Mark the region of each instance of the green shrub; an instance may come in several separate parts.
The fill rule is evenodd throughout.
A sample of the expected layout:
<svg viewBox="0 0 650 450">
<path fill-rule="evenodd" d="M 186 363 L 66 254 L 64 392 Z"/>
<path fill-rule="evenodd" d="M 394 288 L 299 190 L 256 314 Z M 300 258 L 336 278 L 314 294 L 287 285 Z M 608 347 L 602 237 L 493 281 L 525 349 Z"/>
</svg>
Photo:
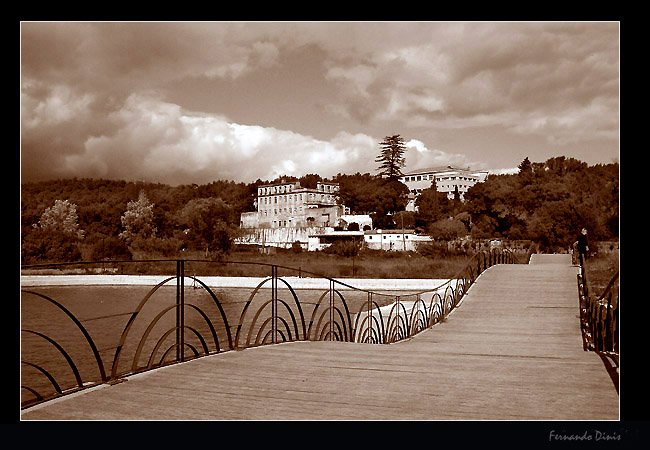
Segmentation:
<svg viewBox="0 0 650 450">
<path fill-rule="evenodd" d="M 349 241 L 338 241 L 323 250 L 323 253 L 328 254 L 332 254 L 340 256 L 350 257 L 358 255 L 360 246 L 360 244 L 355 242 Z"/>
<path fill-rule="evenodd" d="M 90 255 L 90 260 L 103 260 L 105 259 L 112 260 L 132 259 L 132 254 L 125 242 L 121 239 L 115 236 L 107 236 L 96 242 L 92 247 Z"/>
<path fill-rule="evenodd" d="M 56 230 L 44 230 L 39 228 L 34 230 L 25 237 L 22 244 L 21 252 L 22 264 L 33 264 L 47 262 L 73 262 L 80 261 L 82 256 L 79 246 L 79 240 L 72 235 Z"/>
</svg>

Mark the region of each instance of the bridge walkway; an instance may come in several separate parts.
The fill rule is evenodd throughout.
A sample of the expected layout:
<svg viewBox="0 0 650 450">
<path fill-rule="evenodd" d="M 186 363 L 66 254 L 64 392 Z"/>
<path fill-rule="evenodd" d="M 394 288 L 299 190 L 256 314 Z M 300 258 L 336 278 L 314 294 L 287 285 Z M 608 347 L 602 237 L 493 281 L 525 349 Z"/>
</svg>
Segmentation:
<svg viewBox="0 0 650 450">
<path fill-rule="evenodd" d="M 497 265 L 483 273 L 455 311 L 443 322 L 409 340 L 389 345 L 378 345 L 332 342 L 296 342 L 223 353 L 129 377 L 127 382 L 94 388 L 27 409 L 22 414 L 22 420 L 425 420 L 619 420 L 618 394 L 601 360 L 596 354 L 583 351 L 579 324 L 576 273 L 568 255 L 534 255 L 530 265 Z"/>
</svg>

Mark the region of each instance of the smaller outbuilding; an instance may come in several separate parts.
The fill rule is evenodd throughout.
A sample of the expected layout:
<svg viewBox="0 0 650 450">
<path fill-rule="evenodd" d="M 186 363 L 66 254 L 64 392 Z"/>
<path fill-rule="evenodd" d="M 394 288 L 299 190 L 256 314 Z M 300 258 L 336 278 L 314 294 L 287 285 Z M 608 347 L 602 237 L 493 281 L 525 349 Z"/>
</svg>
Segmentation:
<svg viewBox="0 0 650 450">
<path fill-rule="evenodd" d="M 334 231 L 323 233 L 309 235 L 309 241 L 308 250 L 313 251 L 322 250 L 339 241 L 344 241 L 361 242 L 363 247 L 371 249 L 393 251 L 416 251 L 418 247 L 421 243 L 429 243 L 433 240 L 427 235 L 418 235 L 412 230 L 383 230 L 382 229 L 369 231 Z"/>
</svg>

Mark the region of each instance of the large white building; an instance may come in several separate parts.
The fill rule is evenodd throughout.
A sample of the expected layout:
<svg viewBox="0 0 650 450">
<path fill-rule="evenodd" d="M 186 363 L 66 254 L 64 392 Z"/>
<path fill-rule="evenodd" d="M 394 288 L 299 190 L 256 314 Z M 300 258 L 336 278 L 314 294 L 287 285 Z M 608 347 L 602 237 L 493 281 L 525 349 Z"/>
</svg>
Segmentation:
<svg viewBox="0 0 650 450">
<path fill-rule="evenodd" d="M 276 184 L 259 186 L 256 204 L 256 212 L 242 214 L 241 226 L 245 228 L 267 228 L 329 226 L 335 226 L 340 218 L 345 212 L 343 207 L 337 205 L 337 195 L 339 188 L 338 183 L 326 182 L 318 182 L 315 189 L 302 187 L 299 182 L 285 182 Z"/>
<path fill-rule="evenodd" d="M 446 193 L 449 199 L 453 198 L 456 188 L 458 188 L 460 199 L 464 201 L 464 195 L 468 189 L 477 183 L 485 181 L 489 171 L 473 171 L 468 168 L 466 169 L 457 168 L 450 166 L 443 166 L 416 170 L 403 174 L 399 180 L 410 188 L 411 197 L 406 209 L 410 211 L 415 210 L 414 202 L 417 195 L 425 189 L 430 188 L 433 181 L 435 181 L 438 192 Z"/>
</svg>

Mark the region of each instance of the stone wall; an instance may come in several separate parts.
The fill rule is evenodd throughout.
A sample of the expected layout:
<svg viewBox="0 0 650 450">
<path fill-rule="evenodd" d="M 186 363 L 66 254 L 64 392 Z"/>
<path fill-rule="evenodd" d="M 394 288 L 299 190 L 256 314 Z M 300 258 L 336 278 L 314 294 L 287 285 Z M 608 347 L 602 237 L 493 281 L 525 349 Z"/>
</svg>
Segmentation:
<svg viewBox="0 0 650 450">
<path fill-rule="evenodd" d="M 288 248 L 292 246 L 295 241 L 299 241 L 302 247 L 308 249 L 309 235 L 325 233 L 333 231 L 332 227 L 283 227 L 281 228 L 270 228 L 242 229 L 242 237 L 236 240 L 235 243 L 240 244 L 252 244 L 263 245 L 273 247 L 277 247 Z"/>
</svg>

